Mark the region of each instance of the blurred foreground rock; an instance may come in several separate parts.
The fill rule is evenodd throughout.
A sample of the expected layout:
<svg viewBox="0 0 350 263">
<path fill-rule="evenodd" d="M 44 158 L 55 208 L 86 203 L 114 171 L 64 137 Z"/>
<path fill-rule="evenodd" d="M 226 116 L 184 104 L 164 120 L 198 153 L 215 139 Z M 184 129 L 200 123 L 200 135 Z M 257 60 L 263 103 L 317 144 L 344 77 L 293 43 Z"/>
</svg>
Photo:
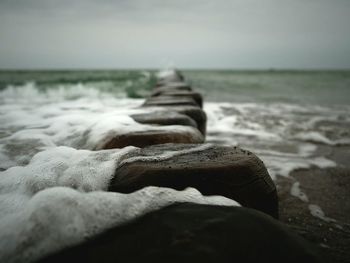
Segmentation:
<svg viewBox="0 0 350 263">
<path fill-rule="evenodd" d="M 186 128 L 188 129 L 172 129 L 164 130 L 153 128 L 148 130 L 131 132 L 124 134 L 115 136 L 109 140 L 106 144 L 103 145 L 102 149 L 106 149 L 121 148 L 128 146 L 145 147 L 149 145 L 152 145 L 168 143 L 203 143 L 204 139 L 203 135 L 195 128 L 191 127 Z"/>
<path fill-rule="evenodd" d="M 176 113 L 178 112 L 166 111 L 157 111 L 159 112 L 155 112 L 143 114 L 135 114 L 130 116 L 137 122 L 144 124 L 165 125 L 178 125 L 189 126 L 197 128 L 197 123 L 191 118 L 184 114 Z"/>
<path fill-rule="evenodd" d="M 153 97 L 160 97 L 164 96 L 175 97 L 175 98 L 180 97 L 185 97 L 192 98 L 197 104 L 199 106 L 202 108 L 203 104 L 203 99 L 200 93 L 195 92 L 191 91 L 187 91 L 175 90 L 171 89 L 164 87 L 166 88 L 158 88 L 153 91 L 152 96 Z"/>
<path fill-rule="evenodd" d="M 299 262 L 323 262 L 317 249 L 289 230 L 279 222 L 264 214 L 252 209 L 237 207 L 212 206 L 184 203 L 171 206 L 146 215 L 132 223 L 111 229 L 82 244 L 72 247 L 43 259 L 39 262 L 157 262 L 286 262 L 294 263 Z"/>
</svg>

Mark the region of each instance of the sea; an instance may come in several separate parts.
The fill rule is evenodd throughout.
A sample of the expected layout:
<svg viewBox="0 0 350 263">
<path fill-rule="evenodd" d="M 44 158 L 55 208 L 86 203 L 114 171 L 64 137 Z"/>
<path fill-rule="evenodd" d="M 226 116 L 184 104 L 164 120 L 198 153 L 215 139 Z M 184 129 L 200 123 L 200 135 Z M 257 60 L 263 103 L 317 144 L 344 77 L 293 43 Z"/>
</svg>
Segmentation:
<svg viewBox="0 0 350 263">
<path fill-rule="evenodd" d="M 0 261 L 13 262 L 23 262 L 36 259 L 48 253 L 76 243 L 113 225 L 117 221 L 122 223 L 150 211 L 148 200 L 155 200 L 155 196 L 174 196 L 151 210 L 185 198 L 204 203 L 224 203 L 228 205 L 235 205 L 224 199 L 207 200 L 192 188 L 182 193 L 169 193 L 169 189 L 148 189 L 129 199 L 121 194 L 103 192 L 117 164 L 115 160 L 127 152 L 136 149 L 129 148 L 120 150 L 94 151 L 96 141 L 111 130 L 124 128 L 131 123 L 125 116 L 128 112 L 136 112 L 155 85 L 157 70 L 83 70 L 47 71 L 0 71 L 0 206 L 2 217 L 0 226 Z M 297 169 L 344 167 L 349 167 L 348 159 L 341 157 L 341 151 L 350 147 L 350 71 L 256 70 L 183 70 L 186 81 L 204 97 L 204 109 L 208 117 L 206 142 L 215 144 L 237 146 L 252 151 L 263 160 L 272 178 L 277 181 L 278 176 L 288 177 Z M 117 210 L 128 206 L 134 209 L 128 214 L 111 214 L 111 206 Z M 291 194 L 306 200 L 296 183 Z M 96 211 L 105 216 L 105 222 L 97 215 Z M 88 212 L 89 222 L 84 219 Z M 56 243 L 58 233 L 61 241 Z M 135 203 L 143 204 L 136 208 Z M 74 222 L 68 220 L 73 216 Z"/>
<path fill-rule="evenodd" d="M 208 127 L 207 142 L 229 145 L 236 145 L 251 150 L 264 160 L 272 176 L 278 175 L 287 176 L 294 169 L 316 166 L 326 166 L 337 165 L 331 160 L 327 159 L 327 152 L 339 146 L 350 144 L 350 71 L 278 71 L 274 70 L 262 71 L 204 70 L 184 70 L 183 74 L 192 87 L 204 96 L 204 108 L 208 117 Z M 26 165 L 34 153 L 25 154 L 27 148 L 44 148 L 54 146 L 71 146 L 75 148 L 87 148 L 73 143 L 73 138 L 85 129 L 81 119 L 87 118 L 116 109 L 134 108 L 140 105 L 154 87 L 156 70 L 109 70 L 81 71 L 0 71 L 0 149 L 1 171 L 16 165 Z M 68 129 L 71 134 L 64 134 Z"/>
</svg>

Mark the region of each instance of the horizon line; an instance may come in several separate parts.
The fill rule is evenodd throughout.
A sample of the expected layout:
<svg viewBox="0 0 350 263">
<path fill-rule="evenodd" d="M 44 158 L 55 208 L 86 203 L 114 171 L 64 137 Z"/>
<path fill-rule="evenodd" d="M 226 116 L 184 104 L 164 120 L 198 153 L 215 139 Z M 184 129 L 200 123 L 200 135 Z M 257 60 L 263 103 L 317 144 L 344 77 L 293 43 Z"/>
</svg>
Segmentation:
<svg viewBox="0 0 350 263">
<path fill-rule="evenodd" d="M 119 70 L 124 71 L 145 70 L 156 71 L 169 69 L 177 69 L 181 71 L 272 71 L 270 72 L 277 71 L 350 71 L 350 68 L 316 68 L 318 67 L 312 68 L 295 68 L 279 67 L 253 68 L 223 67 L 171 67 L 137 67 L 101 67 L 97 68 L 89 67 L 74 67 L 70 68 L 52 67 L 40 68 L 42 67 L 34 68 L 1 68 L 0 66 L 0 71 L 114 71 Z"/>
</svg>

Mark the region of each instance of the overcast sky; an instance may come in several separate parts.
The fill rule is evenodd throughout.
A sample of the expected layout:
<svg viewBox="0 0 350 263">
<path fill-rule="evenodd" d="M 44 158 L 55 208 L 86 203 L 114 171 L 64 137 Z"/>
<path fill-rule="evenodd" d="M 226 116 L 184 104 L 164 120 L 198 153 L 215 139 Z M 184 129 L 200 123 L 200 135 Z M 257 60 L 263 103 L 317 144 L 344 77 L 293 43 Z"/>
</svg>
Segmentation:
<svg viewBox="0 0 350 263">
<path fill-rule="evenodd" d="M 50 0 L 0 0 L 0 68 L 156 68 L 168 66 L 176 66 L 180 68 L 350 68 L 350 0 L 171 0 Z"/>
</svg>

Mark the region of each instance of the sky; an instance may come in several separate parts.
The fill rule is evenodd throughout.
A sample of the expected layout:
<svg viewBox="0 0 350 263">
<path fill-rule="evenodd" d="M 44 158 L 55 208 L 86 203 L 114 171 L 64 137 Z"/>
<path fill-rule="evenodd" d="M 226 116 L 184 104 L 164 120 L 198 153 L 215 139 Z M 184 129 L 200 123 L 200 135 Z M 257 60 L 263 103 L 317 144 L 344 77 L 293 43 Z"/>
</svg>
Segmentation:
<svg viewBox="0 0 350 263">
<path fill-rule="evenodd" d="M 180 68 L 257 69 L 275 68 L 302 69 L 327 69 L 350 68 L 350 0 L 171 0 L 10 0 L 0 0 L 0 69 L 43 69 L 88 68 L 92 69 L 107 68 L 162 68 L 172 66 Z"/>
</svg>

